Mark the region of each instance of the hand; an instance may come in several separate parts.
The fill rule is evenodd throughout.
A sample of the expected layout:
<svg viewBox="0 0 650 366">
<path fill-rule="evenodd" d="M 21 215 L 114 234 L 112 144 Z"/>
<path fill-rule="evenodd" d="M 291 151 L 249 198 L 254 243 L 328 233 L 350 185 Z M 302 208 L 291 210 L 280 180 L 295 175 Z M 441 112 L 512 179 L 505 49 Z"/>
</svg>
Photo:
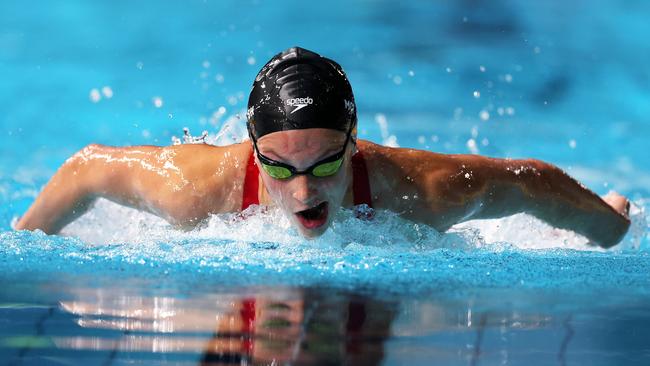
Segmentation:
<svg viewBox="0 0 650 366">
<path fill-rule="evenodd" d="M 601 198 L 608 204 L 617 212 L 624 216 L 625 218 L 629 219 L 629 215 L 630 203 L 628 199 L 614 191 L 609 192 Z"/>
</svg>

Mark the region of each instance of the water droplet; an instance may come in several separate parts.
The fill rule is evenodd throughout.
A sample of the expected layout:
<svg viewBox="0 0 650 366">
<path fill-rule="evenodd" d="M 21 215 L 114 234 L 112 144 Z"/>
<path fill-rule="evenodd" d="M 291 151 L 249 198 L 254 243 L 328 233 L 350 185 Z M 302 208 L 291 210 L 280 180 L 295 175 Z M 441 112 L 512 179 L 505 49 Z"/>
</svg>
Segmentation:
<svg viewBox="0 0 650 366">
<path fill-rule="evenodd" d="M 89 97 L 91 101 L 91 102 L 96 103 L 100 101 L 101 99 L 101 95 L 99 90 L 95 88 L 93 88 L 90 92 Z"/>
<path fill-rule="evenodd" d="M 108 86 L 104 86 L 102 89 L 102 94 L 108 99 L 109 99 L 113 97 L 113 93 L 112 89 Z"/>
<path fill-rule="evenodd" d="M 466 143 L 466 145 L 471 154 L 478 154 L 479 152 L 477 145 L 476 140 L 472 138 L 473 139 L 469 139 Z M 467 178 L 469 178 L 469 174 L 467 172 L 466 177 Z"/>
<path fill-rule="evenodd" d="M 575 149 L 577 145 L 577 144 L 576 140 L 572 139 L 568 142 L 570 148 L 573 149 Z"/>
<path fill-rule="evenodd" d="M 156 96 L 152 98 L 152 102 L 155 107 L 157 108 L 161 108 L 163 105 L 163 99 L 161 98 L 162 97 Z"/>
<path fill-rule="evenodd" d="M 459 107 L 458 107 L 454 109 L 454 113 L 453 116 L 454 120 L 458 120 L 462 117 L 463 113 L 463 109 Z"/>
</svg>

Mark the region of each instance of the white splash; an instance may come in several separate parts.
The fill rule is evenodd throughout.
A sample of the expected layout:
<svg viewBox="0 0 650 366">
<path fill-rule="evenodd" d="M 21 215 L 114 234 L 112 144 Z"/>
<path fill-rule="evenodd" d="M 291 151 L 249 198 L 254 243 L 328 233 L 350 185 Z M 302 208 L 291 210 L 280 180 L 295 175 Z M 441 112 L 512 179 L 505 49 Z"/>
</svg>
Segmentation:
<svg viewBox="0 0 650 366">
<path fill-rule="evenodd" d="M 278 209 L 253 206 L 242 214 L 237 213 L 213 215 L 198 228 L 191 231 L 182 231 L 174 228 L 164 220 L 153 215 L 100 199 L 90 211 L 63 229 L 62 234 L 81 238 L 85 242 L 97 245 L 124 243 L 159 243 L 198 240 L 231 241 L 235 243 L 265 243 L 269 245 L 298 245 L 307 244 L 313 247 L 345 247 L 351 245 L 373 246 L 391 248 L 433 249 L 438 248 L 458 248 L 462 249 L 485 248 L 499 251 L 511 247 L 526 249 L 541 249 L 560 248 L 578 250 L 604 250 L 587 245 L 587 239 L 570 231 L 557 229 L 529 215 L 519 214 L 500 219 L 474 220 L 453 226 L 448 232 L 441 234 L 429 226 L 415 223 L 399 218 L 396 214 L 379 210 L 372 221 L 363 221 L 355 218 L 351 211 L 343 209 L 338 213 L 330 229 L 320 238 L 310 241 L 302 238 Z M 635 204 L 631 210 L 632 228 L 624 240 L 612 250 L 637 250 L 648 230 L 648 223 L 642 206 Z"/>
</svg>

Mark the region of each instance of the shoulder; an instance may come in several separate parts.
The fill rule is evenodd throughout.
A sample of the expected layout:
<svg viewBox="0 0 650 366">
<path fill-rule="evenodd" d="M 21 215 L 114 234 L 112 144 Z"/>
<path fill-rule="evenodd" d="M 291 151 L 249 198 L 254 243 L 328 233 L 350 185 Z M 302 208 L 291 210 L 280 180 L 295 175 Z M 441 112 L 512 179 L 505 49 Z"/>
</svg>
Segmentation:
<svg viewBox="0 0 650 366">
<path fill-rule="evenodd" d="M 186 181 L 191 182 L 192 189 L 197 190 L 202 194 L 214 194 L 213 190 L 218 190 L 221 197 L 229 191 L 238 187 L 243 179 L 252 148 L 248 142 L 224 146 L 217 146 L 202 144 L 175 145 L 162 148 L 158 154 L 157 159 L 162 160 L 163 166 L 182 175 Z"/>
<path fill-rule="evenodd" d="M 462 155 L 442 154 L 418 149 L 386 147 L 366 141 L 360 140 L 358 146 L 367 163 L 373 198 L 377 203 L 385 202 L 387 207 L 401 207 L 403 197 L 427 197 L 431 199 L 455 200 L 468 194 L 472 194 L 484 188 L 488 176 L 493 174 L 492 169 L 503 164 L 504 160 L 500 159 L 493 159 L 475 155 Z"/>
<path fill-rule="evenodd" d="M 146 146 L 112 147 L 94 145 L 91 149 L 96 156 L 107 156 L 107 160 L 115 162 L 110 168 L 118 173 L 121 178 L 129 181 L 152 202 L 160 202 L 170 212 L 175 212 L 178 217 L 195 215 L 204 216 L 209 212 L 217 212 L 230 211 L 236 208 L 252 147 L 248 141 L 242 143 L 225 146 L 217 146 L 205 144 L 189 144 L 165 146 Z"/>
<path fill-rule="evenodd" d="M 451 171 L 455 170 L 462 165 L 464 160 L 458 156 L 441 154 L 423 150 L 409 148 L 391 147 L 384 146 L 363 140 L 358 140 L 358 148 L 362 153 L 367 163 L 370 174 L 380 178 L 405 178 L 409 175 L 445 170 Z"/>
</svg>

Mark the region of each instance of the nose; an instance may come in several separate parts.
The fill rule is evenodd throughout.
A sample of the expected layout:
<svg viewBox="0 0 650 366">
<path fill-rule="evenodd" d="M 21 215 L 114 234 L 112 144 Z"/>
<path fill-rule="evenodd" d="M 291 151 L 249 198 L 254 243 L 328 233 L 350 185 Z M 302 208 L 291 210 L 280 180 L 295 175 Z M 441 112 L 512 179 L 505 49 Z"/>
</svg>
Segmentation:
<svg viewBox="0 0 650 366">
<path fill-rule="evenodd" d="M 309 204 L 311 200 L 317 196 L 317 190 L 313 183 L 310 177 L 306 175 L 298 175 L 292 179 L 292 192 L 293 190 L 292 197 L 298 201 L 305 204 Z"/>
</svg>

